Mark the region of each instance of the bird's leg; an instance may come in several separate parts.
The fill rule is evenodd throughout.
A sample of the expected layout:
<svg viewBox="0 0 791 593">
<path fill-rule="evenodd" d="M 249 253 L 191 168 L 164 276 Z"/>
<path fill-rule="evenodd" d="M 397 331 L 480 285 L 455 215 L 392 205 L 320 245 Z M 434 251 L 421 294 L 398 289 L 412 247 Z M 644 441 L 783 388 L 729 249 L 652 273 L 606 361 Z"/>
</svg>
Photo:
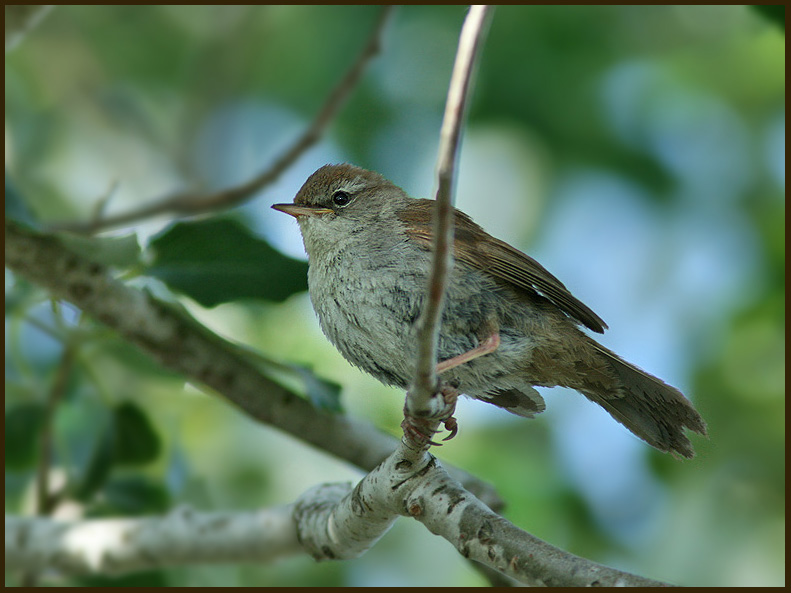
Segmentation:
<svg viewBox="0 0 791 593">
<path fill-rule="evenodd" d="M 442 373 L 481 356 L 494 352 L 500 346 L 500 338 L 499 333 L 495 331 L 485 340 L 476 347 L 462 354 L 447 360 L 438 363 L 436 369 L 437 375 Z"/>
<path fill-rule="evenodd" d="M 462 354 L 437 364 L 436 371 L 438 375 L 472 360 L 495 351 L 500 345 L 499 332 L 495 331 L 476 347 Z M 402 423 L 402 428 L 409 438 L 417 442 L 436 446 L 441 444 L 430 440 L 435 431 L 433 427 L 437 418 L 422 418 L 413 416 L 405 410 L 405 419 Z M 449 440 L 456 436 L 458 429 L 457 421 L 453 415 L 459 394 L 458 390 L 450 385 L 442 383 L 439 390 L 446 407 L 439 419 L 450 434 L 443 441 Z"/>
</svg>

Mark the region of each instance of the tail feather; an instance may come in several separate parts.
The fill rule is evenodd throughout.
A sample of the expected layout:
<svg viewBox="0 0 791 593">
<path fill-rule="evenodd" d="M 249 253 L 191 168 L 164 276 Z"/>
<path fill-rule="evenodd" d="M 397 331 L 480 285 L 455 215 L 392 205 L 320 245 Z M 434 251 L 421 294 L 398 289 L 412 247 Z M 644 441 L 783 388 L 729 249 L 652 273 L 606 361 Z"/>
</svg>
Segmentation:
<svg viewBox="0 0 791 593">
<path fill-rule="evenodd" d="M 687 458 L 695 456 L 692 446 L 685 433 L 685 428 L 706 436 L 706 426 L 700 415 L 680 391 L 625 361 L 615 354 L 592 340 L 595 349 L 606 359 L 609 367 L 613 370 L 621 389 L 604 393 L 599 389 L 583 388 L 579 390 L 590 399 L 603 407 L 617 420 L 638 436 L 659 450 L 675 452 Z"/>
</svg>

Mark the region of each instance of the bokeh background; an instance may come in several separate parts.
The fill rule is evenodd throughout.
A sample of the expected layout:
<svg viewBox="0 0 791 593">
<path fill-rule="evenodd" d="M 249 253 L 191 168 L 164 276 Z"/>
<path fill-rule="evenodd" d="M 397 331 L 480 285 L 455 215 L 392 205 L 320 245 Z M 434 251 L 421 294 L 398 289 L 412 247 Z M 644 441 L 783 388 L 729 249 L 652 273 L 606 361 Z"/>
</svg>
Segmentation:
<svg viewBox="0 0 791 593">
<path fill-rule="evenodd" d="M 460 435 L 434 453 L 497 486 L 512 522 L 559 547 L 612 566 L 685 585 L 784 585 L 785 562 L 785 290 L 785 72 L 784 15 L 744 6 L 505 6 L 495 9 L 477 76 L 460 161 L 456 203 L 488 231 L 536 257 L 610 324 L 602 343 L 687 393 L 709 424 L 709 439 L 693 437 L 697 458 L 684 462 L 654 451 L 574 391 L 544 390 L 549 410 L 531 422 L 471 401 L 460 402 Z M 6 167 L 24 210 L 41 223 L 88 218 L 102 197 L 112 192 L 106 212 L 122 212 L 184 187 L 217 189 L 245 181 L 268 165 L 303 130 L 366 40 L 380 8 L 371 6 L 57 7 L 6 60 Z M 132 440 L 144 432 L 156 450 L 105 468 L 99 485 L 58 510 L 59 516 L 149 514 L 185 504 L 208 510 L 248 509 L 289 502 L 317 482 L 358 480 L 359 471 L 272 428 L 256 424 L 222 401 L 164 370 L 68 306 L 55 307 L 6 271 L 6 513 L 30 512 L 37 455 L 31 434 L 69 336 L 84 332 L 66 395 L 56 414 L 53 481 L 67 483 L 94 468 L 104 429 L 122 407 Z M 288 256 L 305 259 L 296 223 L 268 207 L 291 199 L 307 176 L 322 164 L 346 161 L 377 170 L 416 196 L 430 197 L 445 94 L 465 7 L 399 7 L 385 32 L 383 50 L 325 137 L 270 187 L 229 215 Z M 309 557 L 288 558 L 269 566 L 200 566 L 104 579 L 72 579 L 68 583 L 203 585 L 480 585 L 486 582 L 444 541 L 404 518 L 366 556 L 352 562 L 315 564 Z M 279 302 L 250 298 L 209 308 L 173 293 L 198 319 L 222 335 L 283 362 L 298 363 L 340 385 L 343 409 L 398 435 L 404 394 L 380 385 L 347 364 L 322 336 L 305 291 Z M 143 246 L 173 222 L 162 216 L 110 234 L 134 232 Z M 166 292 L 143 273 L 131 282 Z"/>
</svg>

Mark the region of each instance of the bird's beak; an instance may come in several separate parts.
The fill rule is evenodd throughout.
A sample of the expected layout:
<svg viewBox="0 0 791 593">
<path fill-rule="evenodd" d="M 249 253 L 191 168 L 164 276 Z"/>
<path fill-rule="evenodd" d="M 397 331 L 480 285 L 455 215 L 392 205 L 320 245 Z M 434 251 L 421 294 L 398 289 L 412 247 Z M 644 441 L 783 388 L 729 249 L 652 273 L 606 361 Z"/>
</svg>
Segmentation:
<svg viewBox="0 0 791 593">
<path fill-rule="evenodd" d="M 297 218 L 304 216 L 310 217 L 319 216 L 326 214 L 333 213 L 332 209 L 310 206 L 306 206 L 294 204 L 273 204 L 272 208 Z"/>
</svg>

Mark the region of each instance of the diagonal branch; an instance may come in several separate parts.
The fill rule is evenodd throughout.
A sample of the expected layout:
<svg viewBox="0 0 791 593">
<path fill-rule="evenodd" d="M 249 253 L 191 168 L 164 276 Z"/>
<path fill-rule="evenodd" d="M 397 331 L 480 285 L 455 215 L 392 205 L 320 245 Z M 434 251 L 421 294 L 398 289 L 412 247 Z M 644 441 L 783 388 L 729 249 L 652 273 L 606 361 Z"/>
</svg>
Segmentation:
<svg viewBox="0 0 791 593">
<path fill-rule="evenodd" d="M 263 375 L 255 365 L 234 346 L 196 322 L 185 312 L 156 299 L 146 292 L 132 288 L 113 278 L 107 268 L 71 251 L 53 236 L 22 228 L 8 219 L 5 225 L 5 262 L 13 272 L 46 289 L 56 298 L 64 299 L 113 329 L 165 367 L 213 390 L 256 420 L 271 425 L 367 471 L 372 469 L 396 448 L 397 440 L 358 419 L 317 409 L 306 400 Z M 501 508 L 502 502 L 492 487 L 457 469 L 459 478 L 495 508 Z"/>
<path fill-rule="evenodd" d="M 400 515 L 414 518 L 422 523 L 433 533 L 449 541 L 465 557 L 531 586 L 667 586 L 667 584 L 604 566 L 557 548 L 522 530 L 494 512 L 449 476 L 433 456 L 427 455 L 428 463 L 414 464 L 396 451 L 353 488 L 337 484 L 323 484 L 305 493 L 296 503 L 295 517 L 300 543 L 318 559 L 348 559 L 358 557 L 374 544 L 390 526 L 395 517 Z"/>
<path fill-rule="evenodd" d="M 304 153 L 318 141 L 328 125 L 341 109 L 361 78 L 366 67 L 381 49 L 381 38 L 386 24 L 393 10 L 393 6 L 385 6 L 378 16 L 372 32 L 356 60 L 330 93 L 321 109 L 310 125 L 288 150 L 279 157 L 272 165 L 250 180 L 240 185 L 208 194 L 191 191 L 182 192 L 167 196 L 135 210 L 86 222 L 64 222 L 51 225 L 51 229 L 90 234 L 111 228 L 129 224 L 161 214 L 190 215 L 219 210 L 240 204 L 271 184 Z"/>
</svg>

